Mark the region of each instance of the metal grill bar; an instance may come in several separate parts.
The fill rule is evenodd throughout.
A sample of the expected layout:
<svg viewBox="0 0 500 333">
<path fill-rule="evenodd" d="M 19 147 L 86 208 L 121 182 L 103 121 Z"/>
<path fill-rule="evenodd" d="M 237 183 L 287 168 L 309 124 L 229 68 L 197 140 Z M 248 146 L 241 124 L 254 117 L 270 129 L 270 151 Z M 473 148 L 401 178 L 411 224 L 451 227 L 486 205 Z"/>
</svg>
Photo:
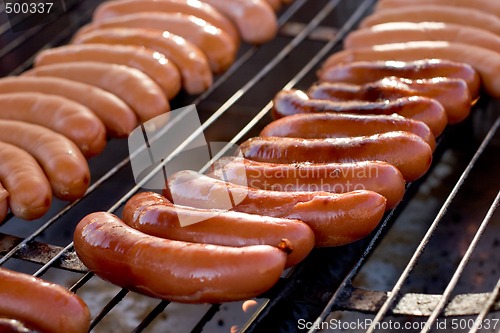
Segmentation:
<svg viewBox="0 0 500 333">
<path fill-rule="evenodd" d="M 438 214 L 426 233 L 406 267 L 393 288 L 390 292 L 388 298 L 381 307 L 368 330 L 367 333 L 373 333 L 377 326 L 387 313 L 397 298 L 404 283 L 415 266 L 419 257 L 420 257 L 442 218 L 445 214 L 448 208 L 468 176 L 477 161 L 493 137 L 500 124 L 500 119 L 498 119 L 490 130 L 488 134 L 462 174 L 460 178 L 456 184 L 445 202 L 442 206 Z"/>
<path fill-rule="evenodd" d="M 500 293 L 500 279 L 499 279 L 494 289 L 490 294 L 488 299 L 484 304 L 483 302 L 484 306 L 483 308 L 479 314 L 476 319 L 476 322 L 482 323 L 488 314 L 489 313 L 493 310 L 499 311 L 500 307 L 499 306 L 495 307 L 495 303 L 496 301 L 498 305 L 498 300 Z M 478 330 L 480 328 L 476 325 L 470 329 L 469 333 L 476 333 Z"/>
<path fill-rule="evenodd" d="M 486 228 L 499 204 L 500 196 L 500 192 L 498 192 L 496 198 L 482 222 L 460 263 L 436 307 L 431 315 L 428 319 L 425 327 L 423 328 L 422 333 L 428 333 L 431 327 L 443 310 L 447 303 L 465 268 L 483 233 Z M 497 129 L 500 123 L 500 119 L 499 117 L 493 128 Z"/>
</svg>

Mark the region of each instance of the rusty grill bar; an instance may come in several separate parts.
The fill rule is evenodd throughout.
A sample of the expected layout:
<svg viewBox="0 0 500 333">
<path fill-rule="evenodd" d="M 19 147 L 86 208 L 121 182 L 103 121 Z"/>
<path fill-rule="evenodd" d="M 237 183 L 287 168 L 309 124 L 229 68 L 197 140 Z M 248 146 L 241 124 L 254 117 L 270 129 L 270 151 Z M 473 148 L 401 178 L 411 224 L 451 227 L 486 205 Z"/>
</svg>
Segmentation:
<svg viewBox="0 0 500 333">
<path fill-rule="evenodd" d="M 306 260 L 292 269 L 263 297 L 267 299 L 240 330 L 246 332 L 298 332 L 297 321 L 302 319 L 319 324 L 326 321 L 334 311 L 349 310 L 375 314 L 374 322 L 367 332 L 374 332 L 376 323 L 394 315 L 425 316 L 428 324 L 434 323 L 439 316 L 474 315 L 480 321 L 500 309 L 500 280 L 490 292 L 453 295 L 454 289 L 489 222 L 498 217 L 499 193 L 496 187 L 496 196 L 456 269 L 443 294 L 427 294 L 404 292 L 402 287 L 412 272 L 439 224 L 476 164 L 494 140 L 498 141 L 500 120 L 496 111 L 496 118 L 432 223 L 391 291 L 373 291 L 354 286 L 353 281 L 398 217 L 404 216 L 404 209 L 427 178 L 409 184 L 403 202 L 385 216 L 378 229 L 369 237 L 351 245 L 338 248 L 314 250 Z M 172 101 L 173 107 L 196 103 L 203 121 L 201 130 L 209 137 L 218 138 L 219 123 L 228 124 L 232 116 L 241 116 L 241 109 L 254 113 L 246 116 L 240 127 L 227 129 L 227 144 L 219 154 L 225 153 L 234 144 L 257 133 L 262 124 L 268 122 L 272 96 L 281 89 L 304 88 L 314 82 L 314 70 L 330 52 L 340 49 L 342 39 L 371 8 L 376 0 L 326 0 L 318 1 L 296 0 L 280 12 L 279 21 L 281 29 L 280 37 L 272 43 L 258 47 L 243 45 L 236 62 L 229 70 L 218 78 L 210 89 L 196 98 L 183 95 Z M 48 217 L 38 222 L 23 236 L 14 235 L 8 228 L 0 227 L 0 266 L 18 266 L 17 259 L 42 265 L 32 275 L 43 276 L 49 269 L 58 268 L 77 273 L 79 280 L 68 288 L 75 293 L 94 277 L 77 258 L 71 242 L 71 228 L 87 213 L 97 210 L 119 211 L 125 202 L 142 187 L 133 183 L 128 169 L 130 160 L 124 148 L 124 140 L 113 140 L 109 149 L 116 149 L 121 159 L 113 160 L 99 157 L 90 161 L 91 169 L 98 175 L 84 197 L 70 204 L 57 202 Z M 61 31 L 55 22 L 14 34 L 9 32 L 10 26 L 4 11 L 0 12 L 0 75 L 16 75 L 29 68 L 38 50 L 66 43 L 78 27 L 89 21 L 98 0 L 86 0 L 68 3 L 68 10 L 62 20 L 67 23 Z M 122 288 L 100 309 L 91 309 L 93 314 L 92 329 L 96 326 L 130 293 Z M 164 312 L 171 302 L 159 300 L 131 332 L 143 332 Z M 435 156 L 434 166 L 456 135 L 464 127 L 457 126 L 448 129 L 439 141 Z M 194 326 L 191 332 L 202 332 L 208 323 L 215 320 L 223 305 L 216 304 L 211 306 Z M 64 239 L 56 242 L 43 240 L 53 226 L 59 226 L 69 223 Z M 126 187 L 119 190 L 110 202 L 98 202 L 104 193 L 114 190 L 116 177 L 120 186 L 124 177 L 128 177 Z M 295 58 L 303 61 L 294 73 L 280 72 L 287 63 L 286 58 Z M 255 88 L 259 88 L 259 98 L 256 106 L 247 106 L 254 95 Z M 4 225 L 29 222 L 17 221 L 10 213 Z M 475 112 L 490 106 L 494 101 L 482 101 Z M 232 83 L 245 71 L 243 78 L 237 86 Z M 264 63 L 257 71 L 252 72 L 253 64 Z M 29 42 L 39 36 L 44 36 L 33 45 Z M 277 71 L 283 78 L 272 80 Z M 173 156 L 169 156 L 163 163 L 167 164 Z M 161 170 L 161 164 L 150 175 Z M 422 332 L 431 331 L 427 326 Z M 476 326 L 470 332 L 479 331 Z M 310 332 L 320 331 L 312 327 Z M 196 132 L 188 140 L 196 137 Z"/>
</svg>

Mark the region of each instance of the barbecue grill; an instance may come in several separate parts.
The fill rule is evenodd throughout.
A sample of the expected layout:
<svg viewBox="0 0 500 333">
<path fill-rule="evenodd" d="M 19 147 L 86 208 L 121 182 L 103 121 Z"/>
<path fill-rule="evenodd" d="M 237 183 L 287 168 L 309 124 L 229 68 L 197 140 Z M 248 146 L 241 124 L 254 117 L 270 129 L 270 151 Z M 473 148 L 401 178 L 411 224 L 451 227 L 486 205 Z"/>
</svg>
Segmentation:
<svg viewBox="0 0 500 333">
<path fill-rule="evenodd" d="M 0 266 L 32 274 L 61 284 L 80 295 L 89 305 L 93 317 L 92 332 L 329 332 L 421 331 L 496 332 L 500 330 L 500 258 L 498 254 L 500 243 L 498 148 L 500 140 L 498 103 L 485 96 L 480 98 L 468 120 L 461 124 L 449 127 L 438 141 L 432 168 L 424 178 L 408 185 L 404 200 L 393 210 L 387 213 L 379 227 L 367 238 L 347 246 L 314 250 L 304 262 L 288 270 L 272 289 L 254 301 L 211 305 L 183 305 L 153 299 L 119 288 L 101 280 L 88 271 L 78 259 L 72 247 L 72 233 L 77 222 L 88 213 L 104 209 L 119 215 L 124 202 L 142 188 L 134 182 L 128 154 L 127 139 L 112 139 L 102 154 L 90 160 L 93 183 L 84 197 L 70 204 L 55 200 L 50 211 L 44 218 L 31 222 L 21 221 L 10 215 L 0 229 Z M 242 45 L 236 62 L 227 72 L 217 78 L 213 87 L 199 97 L 181 94 L 171 102 L 173 108 L 193 104 L 197 107 L 207 141 L 229 143 L 223 151 L 258 133 L 270 120 L 271 99 L 279 90 L 293 88 L 305 89 L 315 81 L 315 72 L 326 56 L 341 48 L 342 39 L 373 6 L 373 0 L 296 0 L 279 12 L 280 34 L 273 42 L 258 47 Z M 35 53 L 41 49 L 67 43 L 78 27 L 88 22 L 99 0 L 65 1 L 66 11 L 54 21 L 13 33 L 4 10 L 0 15 L 0 76 L 17 75 L 30 67 Z M 482 327 L 473 327 L 474 320 L 483 323 Z"/>
</svg>

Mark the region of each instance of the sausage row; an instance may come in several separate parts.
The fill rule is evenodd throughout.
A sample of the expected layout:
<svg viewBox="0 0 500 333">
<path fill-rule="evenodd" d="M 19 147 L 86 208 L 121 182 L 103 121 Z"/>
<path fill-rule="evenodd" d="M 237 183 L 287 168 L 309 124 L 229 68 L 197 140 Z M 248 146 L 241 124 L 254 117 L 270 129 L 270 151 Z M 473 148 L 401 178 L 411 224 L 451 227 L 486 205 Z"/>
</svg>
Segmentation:
<svg viewBox="0 0 500 333">
<path fill-rule="evenodd" d="M 2 152 L 16 158 L 14 163 L 2 162 L 0 180 L 4 194 L 0 199 L 0 222 L 5 218 L 9 206 L 14 215 L 29 220 L 41 217 L 49 208 L 52 195 L 63 200 L 79 199 L 87 190 L 90 180 L 86 158 L 97 155 L 105 149 L 107 137 L 126 137 L 141 122 L 147 121 L 170 110 L 169 100 L 175 97 L 183 87 L 188 93 L 199 94 L 212 85 L 213 75 L 227 69 L 235 58 L 240 38 L 249 43 L 260 44 L 272 39 L 278 30 L 274 9 L 279 9 L 280 1 L 271 1 L 272 6 L 263 0 L 249 2 L 236 0 L 229 1 L 143 0 L 121 0 L 101 4 L 95 11 L 92 22 L 77 33 L 72 44 L 42 51 L 35 57 L 34 68 L 17 77 L 0 78 L 0 102 L 3 108 L 0 112 Z M 40 166 L 27 161 L 34 171 L 23 175 L 36 190 L 29 197 L 21 183 L 9 180 L 12 169 L 28 157 L 16 147 L 26 151 L 35 157 Z M 34 201 L 35 192 L 40 195 Z M 5 142 L 17 147 L 6 146 Z"/>
</svg>

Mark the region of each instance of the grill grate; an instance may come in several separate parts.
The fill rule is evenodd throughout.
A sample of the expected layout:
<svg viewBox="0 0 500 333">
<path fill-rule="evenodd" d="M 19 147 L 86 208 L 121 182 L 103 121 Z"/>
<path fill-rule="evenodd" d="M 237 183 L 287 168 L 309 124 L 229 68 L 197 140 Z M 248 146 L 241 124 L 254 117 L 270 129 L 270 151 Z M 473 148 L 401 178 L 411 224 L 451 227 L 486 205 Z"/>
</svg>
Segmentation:
<svg viewBox="0 0 500 333">
<path fill-rule="evenodd" d="M 421 241 L 393 288 L 389 292 L 368 290 L 354 286 L 353 281 L 396 220 L 405 216 L 404 210 L 427 178 L 409 184 L 403 202 L 386 215 L 379 228 L 368 238 L 351 245 L 338 248 L 316 250 L 302 263 L 292 269 L 266 294 L 253 315 L 239 330 L 247 332 L 297 332 L 297 321 L 301 319 L 319 324 L 326 321 L 335 310 L 350 310 L 376 314 L 369 332 L 375 331 L 376 323 L 382 322 L 392 315 L 426 316 L 429 324 L 435 323 L 438 316 L 477 315 L 477 320 L 483 320 L 500 309 L 500 280 L 490 292 L 452 295 L 463 271 L 488 224 L 498 217 L 498 188 L 494 188 L 496 197 L 461 259 L 443 294 L 421 294 L 404 292 L 403 287 L 440 223 L 478 161 L 498 138 L 498 112 L 494 111 L 490 128 Z M 203 123 L 201 129 L 210 141 L 224 141 L 228 143 L 214 159 L 228 151 L 232 145 L 257 133 L 262 126 L 270 120 L 271 98 L 279 89 L 304 88 L 314 82 L 314 70 L 329 53 L 340 48 L 342 39 L 371 8 L 375 0 L 296 0 L 280 13 L 279 24 L 283 33 L 272 43 L 258 47 L 243 45 L 237 61 L 228 71 L 219 77 L 208 91 L 197 97 L 182 95 L 172 101 L 173 107 L 196 103 Z M 141 184 L 133 184 L 125 140 L 112 140 L 104 154 L 90 161 L 92 173 L 96 179 L 83 198 L 69 204 L 56 201 L 48 217 L 34 222 L 19 234 L 15 224 L 28 224 L 9 215 L 4 226 L 0 227 L 0 266 L 29 271 L 35 276 L 43 276 L 51 269 L 58 268 L 72 272 L 79 279 L 69 287 L 74 293 L 86 286 L 93 277 L 78 260 L 71 242 L 71 229 L 87 213 L 98 210 L 105 210 L 118 214 L 124 203 L 141 188 Z M 10 32 L 5 12 L 0 12 L 0 75 L 16 75 L 29 68 L 37 50 L 66 43 L 78 27 L 87 22 L 99 0 L 87 0 L 80 2 L 67 3 L 69 11 L 57 21 L 17 33 Z M 125 289 L 119 290 L 102 308 L 93 310 L 92 330 L 96 327 L 131 294 Z M 152 324 L 173 304 L 167 301 L 157 301 L 150 311 L 144 314 L 131 332 L 151 331 Z M 217 318 L 225 305 L 216 304 L 208 307 L 191 329 L 192 332 L 204 332 Z M 466 130 L 465 126 L 458 126 L 448 129 L 438 144 L 434 166 L 456 137 Z M 487 101 L 476 107 L 476 114 L 488 106 L 494 105 L 494 101 Z M 36 263 L 37 270 L 26 266 L 27 262 Z M 173 156 L 169 156 L 162 164 L 168 163 Z M 490 184 L 494 187 L 499 183 L 497 179 Z M 194 139 L 199 133 L 194 133 L 188 140 Z M 160 164 L 153 172 L 162 170 Z M 320 330 L 312 327 L 311 333 Z"/>
</svg>

